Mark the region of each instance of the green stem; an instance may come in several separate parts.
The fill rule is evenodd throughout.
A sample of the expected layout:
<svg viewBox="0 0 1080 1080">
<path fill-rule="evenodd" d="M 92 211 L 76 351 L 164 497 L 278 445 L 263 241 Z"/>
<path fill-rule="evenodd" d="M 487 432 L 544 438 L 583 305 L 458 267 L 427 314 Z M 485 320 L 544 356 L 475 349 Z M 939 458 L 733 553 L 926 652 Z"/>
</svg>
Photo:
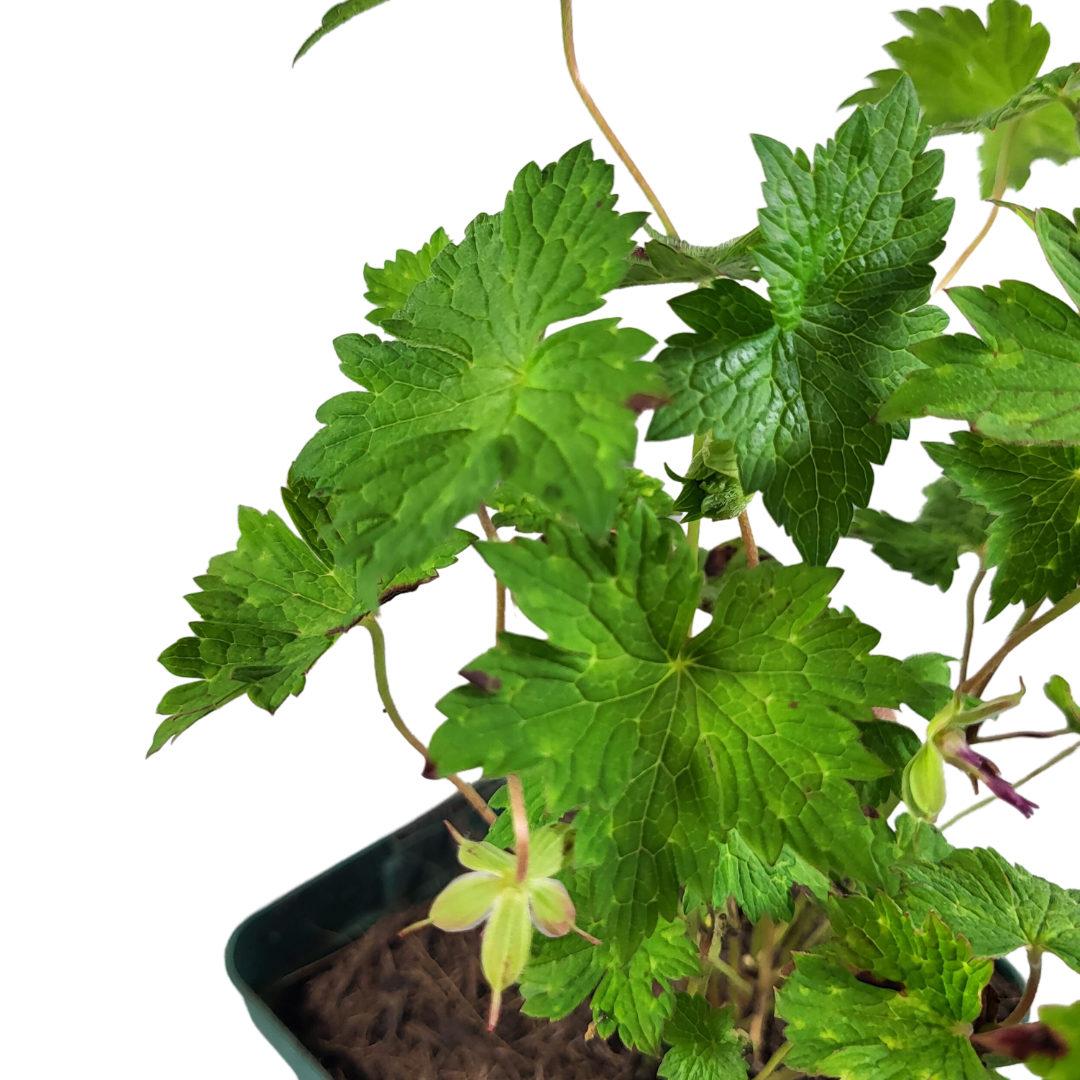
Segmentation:
<svg viewBox="0 0 1080 1080">
<path fill-rule="evenodd" d="M 1045 739 L 1070 734 L 1073 729 L 1065 728 L 1046 732 L 1024 731 L 1001 734 L 983 737 L 979 736 L 973 739 L 969 738 L 969 744 L 980 743 L 997 742 L 1015 738 L 1024 738 Z"/>
<path fill-rule="evenodd" d="M 700 518 L 687 523 L 687 536 L 690 547 L 696 557 L 699 549 L 700 535 Z M 704 444 L 704 435 L 695 435 L 693 438 L 691 464 L 701 451 Z M 687 474 L 691 471 L 688 467 Z"/>
<path fill-rule="evenodd" d="M 1018 626 L 994 656 L 973 676 L 960 686 L 961 690 L 976 696 L 981 696 L 991 678 L 1008 654 L 1026 639 L 1080 603 L 1080 588 L 1074 590 L 1042 615 Z"/>
<path fill-rule="evenodd" d="M 379 694 L 385 711 L 398 731 L 412 747 L 422 755 L 425 763 L 423 773 L 426 778 L 436 778 L 438 774 L 424 743 L 414 735 L 405 723 L 391 695 L 387 675 L 385 638 L 381 627 L 372 615 L 367 615 L 359 622 L 369 633 L 372 639 L 375 674 Z M 455 774 L 451 774 L 446 777 L 478 812 L 490 826 L 495 823 L 496 816 L 486 802 L 472 786 Z"/>
<path fill-rule="evenodd" d="M 572 0 L 561 0 L 562 31 L 565 56 L 571 79 L 588 111 L 603 133 L 620 159 L 627 168 L 656 212 L 669 236 L 678 236 L 675 228 L 659 200 L 639 169 L 600 111 L 591 95 L 582 82 L 578 68 L 573 35 Z"/>
<path fill-rule="evenodd" d="M 1042 949 L 1033 946 L 1028 949 L 1029 969 L 1029 975 L 1024 992 L 1018 1004 L 1009 1015 L 999 1026 L 1006 1027 L 1021 1023 L 1030 1010 L 1035 999 L 1041 979 L 1042 969 Z"/>
<path fill-rule="evenodd" d="M 785 1042 L 772 1056 L 761 1071 L 757 1075 L 756 1080 L 766 1080 L 766 1078 L 774 1074 L 783 1062 L 794 1045 L 790 1042 Z"/>
<path fill-rule="evenodd" d="M 1010 121 L 1004 128 L 1003 140 L 997 164 L 994 187 L 990 196 L 990 200 L 999 200 L 1004 194 L 1007 187 L 1009 159 L 1018 124 L 1018 121 Z M 994 204 L 984 226 L 936 287 L 935 292 L 945 289 L 988 234 L 996 219 L 1000 208 Z"/>
<path fill-rule="evenodd" d="M 499 636 L 505 631 L 506 617 L 506 586 L 496 578 L 496 643 Z M 492 522 L 485 504 L 481 502 L 478 508 L 477 515 L 486 537 L 490 541 L 497 542 L 501 540 Z"/>
<path fill-rule="evenodd" d="M 1047 770 L 1068 757 L 1080 748 L 1080 741 L 1060 753 L 1012 785 L 1014 789 L 1018 789 Z M 991 796 L 976 803 L 956 815 L 939 828 L 943 830 L 948 828 L 966 816 L 996 801 L 996 796 Z"/>
<path fill-rule="evenodd" d="M 978 590 L 986 576 L 987 572 L 983 562 L 983 557 L 980 553 L 980 567 L 975 576 L 967 597 L 966 610 L 966 629 L 958 685 L 958 692 L 967 680 L 970 656 L 973 640 L 975 621 L 975 603 Z"/>
</svg>

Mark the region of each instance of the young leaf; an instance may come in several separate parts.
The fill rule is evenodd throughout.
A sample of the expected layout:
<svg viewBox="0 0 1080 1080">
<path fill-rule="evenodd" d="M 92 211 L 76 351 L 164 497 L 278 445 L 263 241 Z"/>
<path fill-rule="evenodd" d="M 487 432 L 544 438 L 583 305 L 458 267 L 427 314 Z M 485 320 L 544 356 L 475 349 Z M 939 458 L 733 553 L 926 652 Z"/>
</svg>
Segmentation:
<svg viewBox="0 0 1080 1080">
<path fill-rule="evenodd" d="M 917 920 L 933 910 L 956 932 L 966 937 L 977 954 L 997 958 L 1024 946 L 1054 953 L 1073 969 L 1080 972 L 1080 890 L 1064 889 L 1005 861 L 994 849 L 978 849 L 956 850 L 943 862 L 912 862 L 902 867 L 906 883 L 902 891 L 902 902 Z"/>
<path fill-rule="evenodd" d="M 993 971 L 992 960 L 973 960 L 971 947 L 931 913 L 921 929 L 888 897 L 880 893 L 873 901 L 860 896 L 830 904 L 830 920 L 837 938 L 822 951 L 796 956 L 796 971 L 778 994 L 777 1015 L 788 1022 L 784 1033 L 794 1046 L 784 1063 L 792 1068 L 848 1080 L 910 1080 L 914 1077 L 955 1080 L 985 1080 L 987 1074 L 968 1038 L 981 1009 L 981 994 Z"/>
<path fill-rule="evenodd" d="M 321 26 L 305 40 L 293 60 L 294 65 L 313 45 L 326 35 L 352 18 L 386 1 L 384 0 L 345 0 L 330 8 L 322 17 Z"/>
<path fill-rule="evenodd" d="M 664 1027 L 664 1039 L 669 1045 L 657 1073 L 666 1080 L 746 1080 L 747 1067 L 742 1055 L 742 1044 L 733 1029 L 733 1014 L 730 1008 L 712 1009 L 703 997 L 682 993 L 677 996 L 674 1014 Z"/>
<path fill-rule="evenodd" d="M 549 635 L 547 642 L 505 633 L 497 647 L 468 666 L 486 674 L 486 690 L 474 684 L 451 692 L 438 706 L 449 719 L 435 732 L 430 754 L 446 772 L 481 766 L 488 775 L 542 768 L 550 813 L 579 809 L 575 861 L 599 866 L 597 892 L 607 909 L 604 937 L 630 951 L 660 916 L 673 918 L 683 868 L 733 827 L 770 863 L 787 843 L 811 864 L 865 878 L 873 873 L 870 830 L 850 781 L 885 775 L 888 770 L 860 745 L 854 721 L 871 719 L 871 704 L 889 706 L 921 692 L 898 661 L 870 654 L 879 636 L 849 613 L 828 609 L 828 595 L 840 572 L 804 566 L 781 567 L 772 562 L 734 574 L 717 598 L 711 626 L 688 640 L 700 582 L 693 553 L 640 504 L 613 544 L 598 545 L 579 532 L 552 527 L 545 543 L 527 540 L 478 547 L 525 615 Z"/>
<path fill-rule="evenodd" d="M 980 336 L 962 334 L 938 337 L 921 343 L 913 350 L 926 367 L 913 371 L 880 410 L 878 418 L 885 423 L 928 414 L 967 421 L 974 430 L 1004 443 L 1080 443 L 1080 315 L 1063 301 L 1027 283 L 1004 280 L 999 288 L 960 287 L 947 290 L 951 298 Z"/>
<path fill-rule="evenodd" d="M 759 214 L 764 239 L 753 248 L 769 286 L 769 302 L 748 288 L 723 279 L 671 302 L 693 333 L 673 336 L 658 361 L 674 401 L 655 414 L 648 439 L 669 439 L 695 433 L 733 441 L 745 491 L 762 490 L 769 513 L 791 534 L 806 561 L 823 564 L 851 523 L 853 507 L 867 505 L 873 482 L 872 465 L 884 462 L 894 432 L 873 421 L 881 403 L 917 363 L 908 347 L 944 329 L 947 319 L 937 308 L 925 307 L 933 275 L 930 262 L 941 252 L 953 202 L 933 199 L 943 160 L 939 151 L 925 152 L 928 131 L 920 125 L 917 100 L 910 81 L 904 78 L 879 105 L 860 108 L 840 129 L 835 140 L 815 150 L 814 162 L 768 138 L 754 141 L 765 170 L 766 209 Z"/>
<path fill-rule="evenodd" d="M 356 531 L 342 558 L 357 561 L 360 596 L 370 598 L 378 580 L 427 557 L 457 523 L 490 496 L 500 478 L 542 499 L 598 537 L 609 530 L 636 442 L 635 411 L 661 401 L 664 389 L 654 366 L 638 361 L 654 342 L 640 331 L 616 328 L 617 319 L 580 323 L 543 337 L 549 324 L 587 314 L 602 305 L 601 294 L 617 284 L 643 215 L 615 213 L 611 169 L 583 143 L 543 170 L 531 164 L 520 173 L 500 215 L 476 217 L 460 245 L 447 245 L 432 263 L 430 277 L 413 288 L 400 310 L 381 325 L 399 341 L 349 335 L 335 341 L 345 374 L 368 390 L 340 395 L 325 404 L 317 416 L 326 425 L 302 450 L 295 469 L 338 497 L 338 520 Z"/>
<path fill-rule="evenodd" d="M 529 1016 L 561 1019 L 575 1009 L 593 990 L 592 1005 L 599 1035 L 606 1038 L 617 1031 L 622 1042 L 650 1054 L 658 1054 L 665 1023 L 672 1015 L 676 997 L 670 982 L 700 974 L 700 959 L 682 918 L 670 922 L 661 918 L 630 959 L 620 959 L 609 942 L 597 947 L 572 934 L 564 938 L 537 940 L 531 960 L 520 981 L 525 1003 L 522 1011 Z M 601 924 L 588 923 L 589 932 L 600 929 Z"/>
<path fill-rule="evenodd" d="M 357 600 L 350 576 L 336 568 L 333 547 L 343 539 L 332 531 L 327 503 L 313 497 L 304 482 L 292 477 L 281 493 L 299 536 L 277 515 L 242 507 L 239 513 L 240 534 L 237 550 L 212 558 L 207 574 L 195 579 L 200 591 L 185 597 L 202 619 L 190 624 L 195 636 L 181 639 L 159 656 L 160 661 L 173 675 L 195 679 L 167 691 L 156 711 L 169 717 L 159 725 L 148 754 L 152 754 L 203 717 L 245 693 L 256 706 L 273 713 L 288 696 L 300 694 L 312 665 L 370 609 Z M 476 538 L 471 534 L 457 529 L 420 567 L 402 571 L 382 586 L 382 602 L 438 576 L 437 571 L 456 562 L 456 556 Z"/>
<path fill-rule="evenodd" d="M 1008 446 L 964 431 L 952 434 L 953 444 L 924 443 L 930 455 L 958 485 L 965 497 L 979 501 L 997 516 L 988 529 L 986 564 L 997 568 L 991 587 L 990 618 L 1015 601 L 1031 605 L 1046 596 L 1055 603 L 1076 587 L 1080 572 L 1080 447 Z"/>
<path fill-rule="evenodd" d="M 744 841 L 737 830 L 732 830 L 720 845 L 712 896 L 713 904 L 720 908 L 733 896 L 750 921 L 756 924 L 766 912 L 777 922 L 790 920 L 794 912 L 793 885 L 805 885 L 821 900 L 828 896 L 829 880 L 785 845 L 775 862 L 770 865 Z"/>
<path fill-rule="evenodd" d="M 441 226 L 417 253 L 399 249 L 394 260 L 389 260 L 380 268 L 364 265 L 364 278 L 369 290 L 364 298 L 377 305 L 366 317 L 369 321 L 379 326 L 399 312 L 413 288 L 430 276 L 432 263 L 441 250 L 449 244 L 449 238 Z"/>
<path fill-rule="evenodd" d="M 693 458 L 685 476 L 680 476 L 665 466 L 671 479 L 681 482 L 683 487 L 674 505 L 674 511 L 683 514 L 683 523 L 706 517 L 714 521 L 736 518 L 745 510 L 752 498 L 744 493 L 739 480 L 738 464 L 732 443 L 725 441 L 717 441 L 706 435 L 700 450 Z"/>
<path fill-rule="evenodd" d="M 541 497 L 527 493 L 511 482 L 503 482 L 490 497 L 490 505 L 498 511 L 491 518 L 495 528 L 512 527 L 523 533 L 543 533 L 551 523 L 559 521 L 562 516 Z M 639 500 L 645 503 L 658 519 L 674 514 L 674 500 L 664 491 L 663 482 L 634 468 L 628 468 L 620 494 L 617 515 L 620 519 L 631 513 Z"/>
<path fill-rule="evenodd" d="M 1012 0 L 994 0 L 989 5 L 985 26 L 974 11 L 945 6 L 938 11 L 929 8 L 897 12 L 896 17 L 912 33 L 885 46 L 898 68 L 875 72 L 869 77 L 875 86 L 851 96 L 843 105 L 879 101 L 903 72 L 912 78 L 926 117 L 935 134 L 981 130 L 986 133 L 980 150 L 982 198 L 991 197 L 1001 171 L 1007 187 L 1019 190 L 1027 181 L 1033 161 L 1045 157 L 1060 164 L 1080 154 L 1074 114 L 1080 89 L 1075 80 L 1076 64 L 1036 77 L 1051 40 L 1042 24 L 1031 25 L 1031 8 Z"/>
<path fill-rule="evenodd" d="M 947 477 L 941 477 L 922 490 L 927 500 L 914 522 L 906 522 L 880 510 L 856 509 L 849 536 L 871 543 L 873 552 L 894 569 L 909 573 L 918 581 L 948 590 L 962 554 L 978 550 L 986 543 L 986 532 L 993 518 L 982 506 L 963 497 L 957 484 Z"/>
<path fill-rule="evenodd" d="M 1073 697 L 1070 685 L 1060 676 L 1054 674 L 1044 687 L 1047 698 L 1060 709 L 1064 716 L 1068 727 L 1075 733 L 1080 734 L 1080 707 Z"/>
<path fill-rule="evenodd" d="M 761 239 L 760 229 L 755 229 L 742 236 L 713 247 L 694 245 L 675 237 L 664 236 L 646 224 L 645 228 L 651 238 L 644 246 L 635 248 L 628 257 L 628 269 L 618 288 L 649 284 L 705 282 L 722 276 L 738 280 L 759 280 L 761 276 L 752 249 Z"/>
</svg>

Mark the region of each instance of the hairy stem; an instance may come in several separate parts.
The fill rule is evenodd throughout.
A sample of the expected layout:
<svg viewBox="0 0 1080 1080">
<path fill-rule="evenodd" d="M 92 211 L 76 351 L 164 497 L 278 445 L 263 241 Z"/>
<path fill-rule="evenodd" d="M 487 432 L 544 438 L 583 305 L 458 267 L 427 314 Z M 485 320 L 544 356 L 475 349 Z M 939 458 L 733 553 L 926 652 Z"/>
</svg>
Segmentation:
<svg viewBox="0 0 1080 1080">
<path fill-rule="evenodd" d="M 572 0 L 561 0 L 562 26 L 564 52 L 571 79 L 587 109 L 656 212 L 669 236 L 677 236 L 674 225 L 654 192 L 600 111 L 581 79 L 575 53 L 572 16 Z"/>
<path fill-rule="evenodd" d="M 511 774 L 506 778 L 515 836 L 515 851 L 517 859 L 516 872 L 516 880 L 520 883 L 526 880 L 528 870 L 529 850 L 529 831 L 522 785 L 520 778 L 517 774 Z"/>
<path fill-rule="evenodd" d="M 751 569 L 759 565 L 759 553 L 749 520 L 748 511 L 744 510 L 739 516 L 738 520 L 743 541 L 747 567 Z"/>
<path fill-rule="evenodd" d="M 1068 757 L 1080 748 L 1080 741 L 1060 753 L 1012 785 L 1014 789 L 1018 789 L 1047 770 Z M 948 828 L 966 816 L 996 801 L 996 796 L 991 796 L 976 803 L 956 815 L 939 828 L 943 830 Z"/>
<path fill-rule="evenodd" d="M 1021 1023 L 1030 1010 L 1035 999 L 1041 979 L 1042 969 L 1042 949 L 1035 947 L 1028 948 L 1029 975 L 1023 995 L 1015 1008 L 999 1026 L 1006 1027 Z"/>
<path fill-rule="evenodd" d="M 687 524 L 687 536 L 690 547 L 696 558 L 700 542 L 700 519 L 696 519 Z M 694 435 L 692 445 L 691 465 L 704 446 L 704 435 Z"/>
<path fill-rule="evenodd" d="M 990 196 L 990 200 L 999 200 L 1004 194 L 1007 186 L 1009 157 L 1017 128 L 1017 121 L 1011 121 L 1005 126 L 1002 146 L 997 164 L 994 187 Z M 988 234 L 995 221 L 1000 208 L 994 204 L 984 226 L 935 288 L 935 293 L 945 289 Z"/>
<path fill-rule="evenodd" d="M 385 711 L 398 731 L 412 747 L 424 757 L 424 777 L 433 779 L 437 777 L 437 769 L 430 757 L 426 746 L 406 725 L 391 695 L 387 676 L 385 639 L 382 629 L 373 616 L 367 615 L 359 622 L 369 633 L 372 639 L 374 664 L 378 690 Z M 472 786 L 454 773 L 446 777 L 489 825 L 495 824 L 496 816 L 486 802 Z"/>
<path fill-rule="evenodd" d="M 998 651 L 976 674 L 959 686 L 962 691 L 977 696 L 981 696 L 993 675 L 1010 652 L 1030 636 L 1073 608 L 1080 602 L 1080 588 L 1074 590 L 1042 615 L 1018 625 Z"/>
<path fill-rule="evenodd" d="M 975 604 L 977 593 L 987 573 L 983 561 L 983 557 L 980 553 L 980 564 L 979 569 L 975 576 L 967 596 L 966 609 L 966 629 L 957 692 L 967 682 L 969 663 L 975 627 Z"/>
</svg>

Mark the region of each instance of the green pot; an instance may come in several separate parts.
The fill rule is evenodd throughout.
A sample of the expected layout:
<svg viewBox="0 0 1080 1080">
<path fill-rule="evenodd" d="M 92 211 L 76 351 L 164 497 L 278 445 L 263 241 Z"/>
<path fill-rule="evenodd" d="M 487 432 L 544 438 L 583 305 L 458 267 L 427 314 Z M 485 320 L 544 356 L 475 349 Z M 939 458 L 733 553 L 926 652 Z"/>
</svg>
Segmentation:
<svg viewBox="0 0 1080 1080">
<path fill-rule="evenodd" d="M 302 1080 L 330 1080 L 329 1075 L 280 1017 L 291 991 L 320 961 L 359 937 L 382 916 L 435 896 L 460 870 L 455 846 L 443 822 L 449 819 L 462 834 L 482 837 L 488 826 L 459 794 L 402 828 L 305 883 L 246 919 L 233 933 L 226 948 L 226 966 L 230 978 L 242 996 L 256 1026 Z M 502 781 L 483 781 L 476 786 L 487 799 Z"/>
</svg>

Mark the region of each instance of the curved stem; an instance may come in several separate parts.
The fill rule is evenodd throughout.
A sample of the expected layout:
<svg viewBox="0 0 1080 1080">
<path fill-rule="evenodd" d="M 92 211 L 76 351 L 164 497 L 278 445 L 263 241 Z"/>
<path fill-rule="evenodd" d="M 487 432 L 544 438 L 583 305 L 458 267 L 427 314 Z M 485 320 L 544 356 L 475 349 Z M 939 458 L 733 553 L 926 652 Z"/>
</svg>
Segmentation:
<svg viewBox="0 0 1080 1080">
<path fill-rule="evenodd" d="M 1021 1023 L 1030 1010 L 1035 999 L 1041 979 L 1042 967 L 1042 950 L 1032 946 L 1028 949 L 1029 969 L 1029 975 L 1024 993 L 1017 1005 L 1005 1020 L 998 1027 L 1006 1027 Z"/>
<path fill-rule="evenodd" d="M 958 690 L 967 682 L 970 656 L 973 640 L 975 620 L 975 602 L 978 590 L 986 576 L 987 572 L 980 555 L 980 567 L 974 578 L 967 597 L 966 610 L 966 630 L 960 669 L 958 685 Z"/>
<path fill-rule="evenodd" d="M 516 872 L 516 880 L 520 883 L 526 879 L 528 870 L 529 846 L 529 831 L 522 785 L 518 774 L 510 774 L 507 778 L 507 783 L 515 837 L 515 851 L 517 859 Z"/>
<path fill-rule="evenodd" d="M 381 628 L 373 616 L 367 615 L 359 622 L 372 637 L 374 664 L 378 690 L 385 711 L 396 728 L 409 744 L 421 754 L 425 763 L 423 773 L 426 778 L 433 779 L 437 777 L 437 770 L 428 753 L 427 747 L 406 725 L 392 698 L 387 677 L 385 638 Z M 472 786 L 454 773 L 446 777 L 458 790 L 489 825 L 495 824 L 496 816 L 486 802 Z"/>
<path fill-rule="evenodd" d="M 759 565 L 759 553 L 749 520 L 748 511 L 744 510 L 738 517 L 739 524 L 744 546 L 744 550 L 746 557 L 747 567 L 751 569 Z"/>
<path fill-rule="evenodd" d="M 1073 608 L 1080 602 L 1080 588 L 1074 590 L 1042 615 L 1018 626 L 994 656 L 973 676 L 965 683 L 961 683 L 960 690 L 980 697 L 989 680 L 1009 653 L 1030 636 Z"/>
<path fill-rule="evenodd" d="M 637 166 L 600 111 L 581 79 L 577 63 L 573 37 L 572 0 L 561 0 L 562 30 L 565 56 L 571 79 L 588 111 L 605 136 L 620 159 L 627 168 L 656 212 L 669 236 L 678 236 L 675 228 L 659 200 Z"/>
<path fill-rule="evenodd" d="M 1006 125 L 996 170 L 994 187 L 990 196 L 990 200 L 999 200 L 1004 194 L 1007 186 L 1009 157 L 1017 128 L 1017 121 L 1011 121 Z M 946 288 L 987 235 L 994 223 L 1000 208 L 994 204 L 985 224 L 978 234 L 957 260 L 933 291 L 938 292 Z"/>
<path fill-rule="evenodd" d="M 1080 741 L 1060 753 L 1012 785 L 1014 789 L 1018 789 L 1050 768 L 1068 757 L 1080 748 Z M 970 806 L 956 815 L 939 828 L 945 830 L 966 816 L 998 800 L 995 796 L 991 796 Z"/>
<path fill-rule="evenodd" d="M 1000 665 L 1000 662 L 988 670 L 984 667 L 984 673 L 978 683 L 972 682 L 970 689 L 965 689 L 963 682 L 960 686 L 977 697 L 982 697 L 990 681 Z M 1044 601 L 1040 600 L 1025 609 L 1011 629 L 1008 637 L 1010 637 L 1032 620 Z"/>
</svg>

